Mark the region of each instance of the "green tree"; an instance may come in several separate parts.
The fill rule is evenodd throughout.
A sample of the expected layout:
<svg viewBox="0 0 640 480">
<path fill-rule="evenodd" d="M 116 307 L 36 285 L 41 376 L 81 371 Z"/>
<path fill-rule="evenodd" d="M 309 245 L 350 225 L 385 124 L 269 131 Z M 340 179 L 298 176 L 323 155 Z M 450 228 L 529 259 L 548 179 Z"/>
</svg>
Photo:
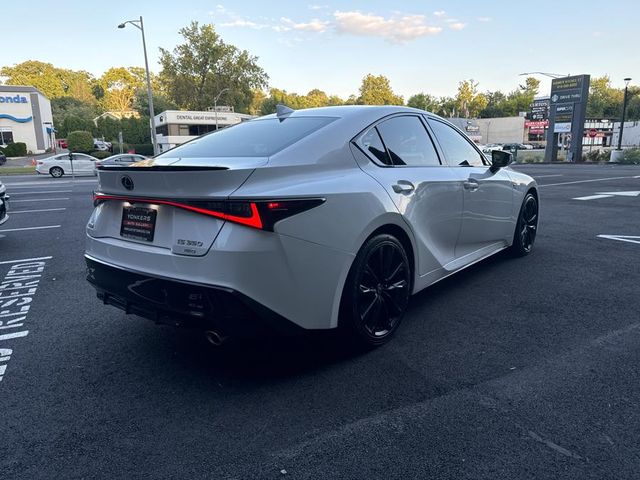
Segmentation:
<svg viewBox="0 0 640 480">
<path fill-rule="evenodd" d="M 459 84 L 458 91 L 455 99 L 456 101 L 456 109 L 458 113 L 457 115 L 464 118 L 477 117 L 483 109 L 487 106 L 488 102 L 487 98 L 482 94 L 478 92 L 478 86 L 479 84 L 472 79 L 461 81 Z"/>
<path fill-rule="evenodd" d="M 252 56 L 246 51 L 224 42 L 216 32 L 213 25 L 201 25 L 193 21 L 189 26 L 182 28 L 179 32 L 186 42 L 177 46 L 170 52 L 161 48 L 160 62 L 162 70 L 160 75 L 171 100 L 181 108 L 197 110 L 203 110 L 214 105 L 214 98 L 225 88 L 229 89 L 222 99 L 235 107 L 236 111 L 247 112 L 253 97 L 253 90 L 266 87 L 268 76 L 257 64 L 257 57 Z"/>
<path fill-rule="evenodd" d="M 33 60 L 29 60 L 13 66 L 7 66 L 0 68 L 0 76 L 6 77 L 6 84 L 33 86 L 42 92 L 47 98 L 51 99 L 69 96 L 89 103 L 95 99 L 92 93 L 92 87 L 93 77 L 87 72 L 57 68 L 53 64 Z"/>
<path fill-rule="evenodd" d="M 419 93 L 414 95 L 409 98 L 407 102 L 407 106 L 431 112 L 437 112 L 439 108 L 439 101 L 435 96 L 428 94 L 423 93 Z"/>
<path fill-rule="evenodd" d="M 138 112 L 142 116 L 149 117 L 150 115 L 149 109 L 148 94 L 146 87 L 144 88 L 140 88 L 134 92 L 133 109 Z M 152 94 L 153 96 L 154 111 L 156 115 L 167 110 L 174 110 L 178 108 L 172 101 L 165 96 L 159 93 L 155 93 L 159 90 L 154 89 Z"/>
<path fill-rule="evenodd" d="M 389 79 L 382 75 L 376 76 L 369 74 L 362 80 L 359 92 L 360 94 L 357 100 L 357 104 L 370 105 L 404 105 L 404 101 L 402 97 L 395 94 L 391 88 Z"/>
<path fill-rule="evenodd" d="M 122 67 L 111 67 L 98 79 L 98 83 L 105 94 L 101 101 L 104 109 L 110 111 L 124 112 L 132 109 L 136 90 L 144 88 L 145 83 L 144 69 L 137 67 L 132 67 L 128 68 Z"/>
<path fill-rule="evenodd" d="M 93 137 L 92 133 L 88 131 L 73 131 L 68 134 L 67 139 L 68 146 L 69 150 L 73 152 L 88 153 L 92 151 L 94 146 Z"/>
</svg>

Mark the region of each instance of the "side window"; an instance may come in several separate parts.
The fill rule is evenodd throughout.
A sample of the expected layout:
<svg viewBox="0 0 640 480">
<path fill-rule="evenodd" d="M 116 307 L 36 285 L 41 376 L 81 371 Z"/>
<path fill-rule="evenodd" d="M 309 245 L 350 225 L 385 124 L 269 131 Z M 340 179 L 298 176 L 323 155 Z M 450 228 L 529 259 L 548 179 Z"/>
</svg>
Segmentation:
<svg viewBox="0 0 640 480">
<path fill-rule="evenodd" d="M 394 165 L 421 166 L 439 166 L 440 162 L 435 148 L 425 127 L 421 121 L 417 116 L 401 116 L 392 118 L 381 123 L 377 127 Z"/>
<path fill-rule="evenodd" d="M 392 165 L 391 161 L 381 140 L 378 132 L 376 128 L 372 127 L 360 137 L 358 144 L 367 152 L 379 161 L 385 165 Z"/>
<path fill-rule="evenodd" d="M 481 156 L 465 137 L 448 125 L 437 120 L 429 119 L 428 122 L 433 130 L 438 141 L 445 155 L 448 162 L 451 166 L 485 166 L 486 164 Z"/>
</svg>

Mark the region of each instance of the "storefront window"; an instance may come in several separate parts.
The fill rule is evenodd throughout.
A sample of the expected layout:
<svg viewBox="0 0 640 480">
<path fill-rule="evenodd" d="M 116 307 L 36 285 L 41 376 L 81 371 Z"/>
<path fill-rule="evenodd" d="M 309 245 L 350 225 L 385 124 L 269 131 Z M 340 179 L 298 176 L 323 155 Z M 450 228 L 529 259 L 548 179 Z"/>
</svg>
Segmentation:
<svg viewBox="0 0 640 480">
<path fill-rule="evenodd" d="M 0 129 L 0 145 L 7 145 L 14 142 L 13 136 L 13 132 L 9 129 L 5 128 L 4 129 Z"/>
</svg>

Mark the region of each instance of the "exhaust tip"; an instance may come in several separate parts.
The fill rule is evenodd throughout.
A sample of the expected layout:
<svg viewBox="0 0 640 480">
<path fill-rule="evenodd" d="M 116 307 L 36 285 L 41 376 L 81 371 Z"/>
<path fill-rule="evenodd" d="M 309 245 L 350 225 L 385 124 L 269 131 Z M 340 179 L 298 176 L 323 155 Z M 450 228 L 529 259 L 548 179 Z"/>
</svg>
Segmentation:
<svg viewBox="0 0 640 480">
<path fill-rule="evenodd" d="M 212 345 L 216 347 L 220 347 L 225 343 L 228 338 L 218 332 L 211 330 L 205 331 L 205 336 L 208 342 Z"/>
</svg>

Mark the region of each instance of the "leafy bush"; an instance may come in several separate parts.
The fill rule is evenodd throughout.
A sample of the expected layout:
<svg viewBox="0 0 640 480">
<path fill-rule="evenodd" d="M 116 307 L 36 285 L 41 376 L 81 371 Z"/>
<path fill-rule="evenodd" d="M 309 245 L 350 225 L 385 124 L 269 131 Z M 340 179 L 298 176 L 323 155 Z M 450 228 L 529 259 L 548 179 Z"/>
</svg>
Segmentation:
<svg viewBox="0 0 640 480">
<path fill-rule="evenodd" d="M 632 149 L 628 149 L 623 151 L 623 156 L 619 159 L 620 163 L 627 164 L 640 164 L 640 148 L 634 148 Z"/>
<path fill-rule="evenodd" d="M 68 134 L 67 141 L 69 150 L 73 152 L 86 153 L 93 151 L 94 145 L 93 136 L 91 132 L 85 131 L 79 130 L 81 131 L 73 131 Z"/>
<path fill-rule="evenodd" d="M 19 157 L 27 155 L 27 148 L 25 143 L 21 142 L 9 143 L 4 149 L 4 152 L 7 157 Z"/>
<path fill-rule="evenodd" d="M 96 158 L 100 159 L 104 159 L 109 157 L 113 154 L 108 151 L 94 151 L 89 154 Z"/>
<path fill-rule="evenodd" d="M 129 147 L 125 151 L 133 150 L 136 152 L 135 153 L 147 156 L 150 156 L 154 154 L 153 148 L 153 144 L 148 144 L 145 143 L 141 144 L 129 144 L 125 146 Z"/>
<path fill-rule="evenodd" d="M 600 163 L 601 162 L 608 162 L 610 157 L 610 152 L 607 150 L 597 149 L 590 151 L 583 155 L 583 161 Z"/>
</svg>

